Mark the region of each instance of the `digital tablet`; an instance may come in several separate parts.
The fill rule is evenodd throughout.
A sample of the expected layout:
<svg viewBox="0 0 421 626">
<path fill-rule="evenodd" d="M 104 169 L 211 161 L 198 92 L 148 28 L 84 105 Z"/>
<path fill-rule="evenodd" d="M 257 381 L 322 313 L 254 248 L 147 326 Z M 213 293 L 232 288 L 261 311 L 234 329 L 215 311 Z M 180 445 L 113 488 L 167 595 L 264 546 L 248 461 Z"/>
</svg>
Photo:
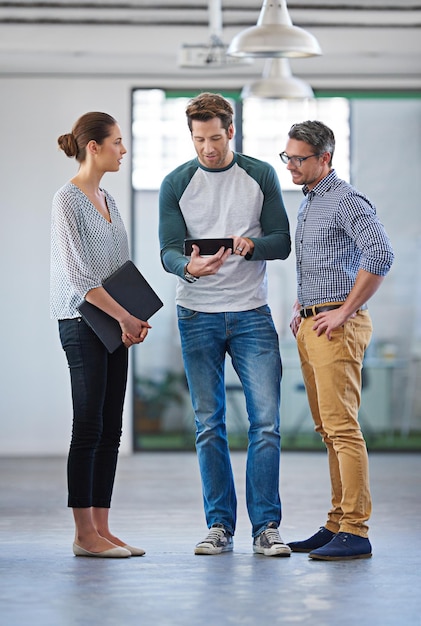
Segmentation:
<svg viewBox="0 0 421 626">
<path fill-rule="evenodd" d="M 189 238 L 184 240 L 184 254 L 187 256 L 191 256 L 192 252 L 192 245 L 194 244 L 198 246 L 200 251 L 200 256 L 209 255 L 213 255 L 217 253 L 221 247 L 233 250 L 233 238 Z"/>
</svg>

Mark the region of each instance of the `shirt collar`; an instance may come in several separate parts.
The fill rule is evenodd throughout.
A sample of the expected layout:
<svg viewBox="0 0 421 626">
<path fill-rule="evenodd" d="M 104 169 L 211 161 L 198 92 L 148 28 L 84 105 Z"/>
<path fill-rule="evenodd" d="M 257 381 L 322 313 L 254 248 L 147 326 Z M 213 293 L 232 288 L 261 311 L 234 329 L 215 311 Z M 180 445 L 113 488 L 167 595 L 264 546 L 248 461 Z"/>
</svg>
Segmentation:
<svg viewBox="0 0 421 626">
<path fill-rule="evenodd" d="M 334 169 L 331 169 L 328 175 L 326 176 L 311 190 L 308 189 L 307 185 L 304 185 L 302 189 L 304 195 L 308 195 L 310 191 L 315 194 L 323 195 L 329 191 L 338 178 L 338 177 Z"/>
</svg>

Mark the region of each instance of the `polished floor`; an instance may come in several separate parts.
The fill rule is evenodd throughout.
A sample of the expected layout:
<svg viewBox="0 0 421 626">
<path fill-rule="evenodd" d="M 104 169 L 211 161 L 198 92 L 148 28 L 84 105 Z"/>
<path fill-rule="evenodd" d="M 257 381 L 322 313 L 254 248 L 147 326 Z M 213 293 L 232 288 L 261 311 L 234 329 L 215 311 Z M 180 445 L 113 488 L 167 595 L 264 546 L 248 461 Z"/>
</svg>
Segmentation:
<svg viewBox="0 0 421 626">
<path fill-rule="evenodd" d="M 144 557 L 119 560 L 74 557 L 71 550 L 73 530 L 71 514 L 66 505 L 65 458 L 0 458 L 0 626 L 229 626 L 239 624 L 246 626 L 286 625 L 345 626 L 421 625 L 421 454 L 375 453 L 370 454 L 371 478 L 374 505 L 370 536 L 373 546 L 373 559 L 346 562 L 321 562 L 310 560 L 306 554 L 294 554 L 289 558 L 270 558 L 253 554 L 244 498 L 245 453 L 235 452 L 233 462 L 238 491 L 238 525 L 233 552 L 217 556 L 194 556 L 192 547 L 206 534 L 195 453 L 141 453 L 120 459 L 111 516 L 113 530 L 129 543 L 143 547 L 147 553 Z M 281 533 L 285 541 L 305 538 L 323 524 L 329 500 L 325 453 L 284 452 L 282 460 L 281 479 L 284 514 Z"/>
</svg>

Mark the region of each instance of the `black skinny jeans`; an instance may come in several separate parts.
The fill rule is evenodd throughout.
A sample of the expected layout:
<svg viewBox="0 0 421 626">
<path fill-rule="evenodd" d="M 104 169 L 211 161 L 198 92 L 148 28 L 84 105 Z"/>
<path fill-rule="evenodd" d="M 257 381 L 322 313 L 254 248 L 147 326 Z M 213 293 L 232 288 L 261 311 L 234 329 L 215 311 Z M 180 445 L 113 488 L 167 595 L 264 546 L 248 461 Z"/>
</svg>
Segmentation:
<svg viewBox="0 0 421 626">
<path fill-rule="evenodd" d="M 127 378 L 128 360 L 128 351 L 123 345 L 110 355 L 105 347 L 88 325 L 80 318 L 59 320 L 59 330 L 62 346 L 66 354 L 70 372 L 73 407 L 73 427 L 67 467 L 68 489 L 68 506 L 74 508 L 96 507 L 110 508 L 122 428 L 122 417 Z"/>
</svg>

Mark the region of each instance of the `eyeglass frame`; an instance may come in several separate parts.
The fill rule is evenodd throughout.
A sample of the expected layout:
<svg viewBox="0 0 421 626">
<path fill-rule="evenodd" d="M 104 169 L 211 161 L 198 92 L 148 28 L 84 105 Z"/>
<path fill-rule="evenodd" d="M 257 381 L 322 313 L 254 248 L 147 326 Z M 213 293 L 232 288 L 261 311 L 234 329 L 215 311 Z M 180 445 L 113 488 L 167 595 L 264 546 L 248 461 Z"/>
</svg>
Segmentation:
<svg viewBox="0 0 421 626">
<path fill-rule="evenodd" d="M 279 154 L 279 158 L 280 157 L 283 163 L 287 165 L 291 160 L 295 166 L 296 165 L 297 167 L 301 167 L 303 161 L 305 161 L 309 158 L 314 157 L 320 157 L 324 153 L 314 154 L 305 157 L 293 156 L 288 156 L 286 152 L 284 151 L 280 153 Z M 284 156 L 288 160 L 284 161 Z"/>
</svg>

